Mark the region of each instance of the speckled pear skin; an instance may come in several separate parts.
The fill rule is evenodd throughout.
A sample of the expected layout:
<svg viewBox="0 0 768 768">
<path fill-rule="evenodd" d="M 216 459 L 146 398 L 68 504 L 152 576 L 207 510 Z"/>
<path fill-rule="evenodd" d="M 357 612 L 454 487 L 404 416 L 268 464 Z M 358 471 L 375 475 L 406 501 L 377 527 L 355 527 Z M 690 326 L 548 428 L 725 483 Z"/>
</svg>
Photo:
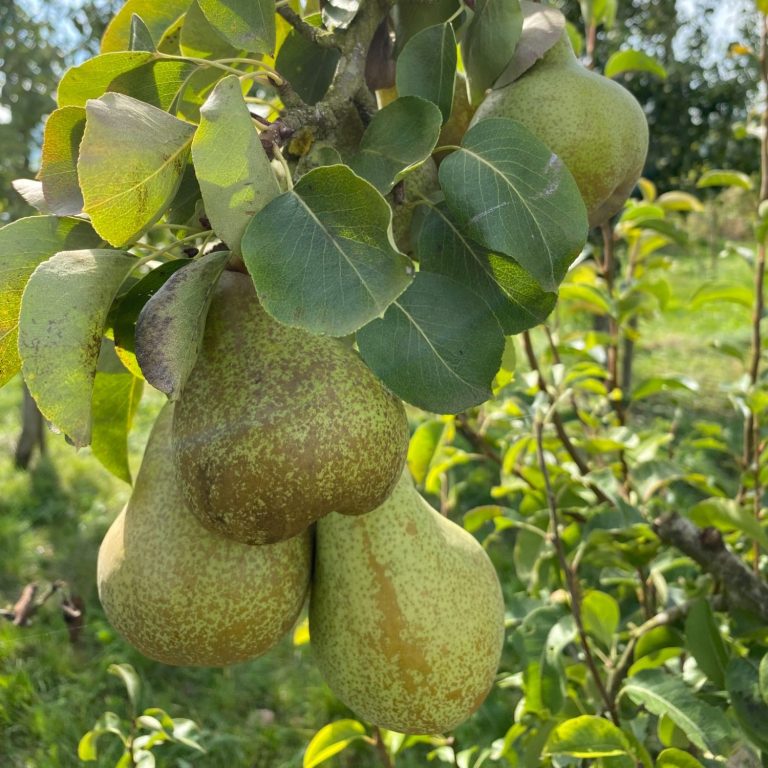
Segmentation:
<svg viewBox="0 0 768 768">
<path fill-rule="evenodd" d="M 353 518 L 332 514 L 317 523 L 315 565 L 310 603 L 310 639 L 319 668 L 334 693 L 361 718 L 387 729 L 408 733 L 440 733 L 454 728 L 479 707 L 491 689 L 504 641 L 504 606 L 500 585 L 492 563 L 479 543 L 466 531 L 433 510 L 414 487 L 406 469 L 391 497 L 373 513 Z"/>
<path fill-rule="evenodd" d="M 471 124 L 490 117 L 507 117 L 520 122 L 561 158 L 575 178 L 587 208 L 590 226 L 602 224 L 620 210 L 642 173 L 648 150 L 648 126 L 642 107 L 626 89 L 614 81 L 587 69 L 577 59 L 566 33 L 560 41 L 520 79 L 503 88 L 491 91 L 477 109 Z"/>
<path fill-rule="evenodd" d="M 261 308 L 249 276 L 227 271 L 221 277 L 211 303 L 200 355 L 176 406 L 173 433 L 173 458 L 186 503 L 206 527 L 245 544 L 273 543 L 295 536 L 326 513 L 363 514 L 377 507 L 389 495 L 401 472 L 407 451 L 408 427 L 403 404 L 384 388 L 351 347 L 339 339 L 318 336 L 277 323 Z"/>
<path fill-rule="evenodd" d="M 240 544 L 211 533 L 185 508 L 169 462 L 172 406 L 166 406 L 155 423 L 130 501 L 111 526 L 101 546 L 98 557 L 97 578 L 100 599 L 110 623 L 144 655 L 167 664 L 190 666 L 222 666 L 249 659 L 265 653 L 293 626 L 305 602 L 311 572 L 312 544 L 310 531 L 280 544 L 258 547 Z"/>
</svg>

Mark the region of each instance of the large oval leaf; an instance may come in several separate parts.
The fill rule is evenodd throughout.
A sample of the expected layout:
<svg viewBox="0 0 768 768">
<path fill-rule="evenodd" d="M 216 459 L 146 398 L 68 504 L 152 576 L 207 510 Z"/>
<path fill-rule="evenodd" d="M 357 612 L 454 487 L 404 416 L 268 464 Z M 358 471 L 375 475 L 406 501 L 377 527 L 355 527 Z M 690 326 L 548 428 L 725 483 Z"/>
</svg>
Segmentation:
<svg viewBox="0 0 768 768">
<path fill-rule="evenodd" d="M 90 215 L 94 228 L 111 244 L 121 246 L 134 241 L 161 216 L 174 196 L 184 171 L 195 127 L 177 119 L 159 109 L 122 94 L 108 93 L 99 99 L 89 101 L 86 108 L 87 122 L 78 160 L 78 173 L 83 194 L 85 211 Z M 120 173 L 115 173 L 115 158 L 120 158 Z"/>
<path fill-rule="evenodd" d="M 685 634 L 687 647 L 695 659 L 699 667 L 715 685 L 722 689 L 725 685 L 725 672 L 728 661 L 728 654 L 712 610 L 707 600 L 702 598 L 693 603 L 687 614 L 685 625 Z"/>
<path fill-rule="evenodd" d="M 79 447 L 89 443 L 91 432 L 91 404 L 94 380 L 102 339 L 109 310 L 121 284 L 136 265 L 137 258 L 117 251 L 88 249 L 60 252 L 37 267 L 24 290 L 19 321 L 19 349 L 25 381 L 41 412 L 55 426 L 61 430 Z"/>
<path fill-rule="evenodd" d="M 250 219 L 280 192 L 278 185 L 243 97 L 239 79 L 233 75 L 225 78 L 218 83 L 201 109 L 201 119 L 192 144 L 192 154 L 196 175 L 204 201 L 206 214 L 214 231 L 228 246 L 232 252 L 239 253 L 242 236 Z"/>
<path fill-rule="evenodd" d="M 139 315 L 135 330 L 135 353 L 142 372 L 147 381 L 173 400 L 177 399 L 196 361 L 213 290 L 230 256 L 228 252 L 214 251 L 173 274 L 165 283 L 147 302 Z"/>
<path fill-rule="evenodd" d="M 718 746 L 728 738 L 730 727 L 722 710 L 697 698 L 689 687 L 678 677 L 674 677 L 663 671 L 656 669 L 642 671 L 626 680 L 621 692 L 636 703 L 644 706 L 652 713 L 658 716 L 667 715 L 686 735 L 691 742 L 701 749 L 717 753 Z"/>
<path fill-rule="evenodd" d="M 364 360 L 395 394 L 410 403 L 426 410 L 441 413 L 456 413 L 483 402 L 491 396 L 491 383 L 500 366 L 504 345 L 504 337 L 498 322 L 487 306 L 477 295 L 461 284 L 446 276 L 420 271 L 408 290 L 392 303 L 382 319 L 375 320 L 357 333 L 358 346 Z"/>
<path fill-rule="evenodd" d="M 275 0 L 197 0 L 200 8 L 212 27 L 236 48 L 254 52 L 270 53 L 274 50 L 276 37 L 275 12 Z"/>
<path fill-rule="evenodd" d="M 453 101 L 457 62 L 457 45 L 453 27 L 449 24 L 438 24 L 427 28 L 419 32 L 408 41 L 397 59 L 396 72 L 396 83 L 397 91 L 400 96 L 417 96 L 432 102 L 440 109 L 444 123 L 450 118 Z"/>
<path fill-rule="evenodd" d="M 563 278 L 570 264 L 585 244 L 588 228 L 586 209 L 575 181 L 561 160 L 519 123 L 503 118 L 493 118 L 479 122 L 465 134 L 461 149 L 448 156 L 440 166 L 439 177 L 448 205 L 457 221 L 470 237 L 489 249 L 510 256 L 535 277 L 543 289 L 553 291 Z"/>
<path fill-rule="evenodd" d="M 79 214 L 82 210 L 83 200 L 78 181 L 77 166 L 79 147 L 85 127 L 86 110 L 82 107 L 70 106 L 57 109 L 48 118 L 45 125 L 40 171 L 38 176 L 42 183 L 44 197 L 52 212 L 61 216 Z"/>
<path fill-rule="evenodd" d="M 371 183 L 382 193 L 387 193 L 407 169 L 424 161 L 429 157 L 438 140 L 442 119 L 439 109 L 432 103 L 416 96 L 404 96 L 397 99 L 378 112 L 368 126 L 361 141 L 358 154 L 349 163 L 356 173 Z"/>
<path fill-rule="evenodd" d="M 393 247 L 390 234 L 391 209 L 376 189 L 346 166 L 336 165 L 317 168 L 304 175 L 293 189 L 272 201 L 253 218 L 242 241 L 243 256 L 264 308 L 281 323 L 305 328 L 311 332 L 342 336 L 353 332 L 382 313 L 410 282 L 412 273 L 411 262 Z"/>
<path fill-rule="evenodd" d="M 57 87 L 57 98 L 59 106 L 84 106 L 89 99 L 95 99 L 106 93 L 111 82 L 119 76 L 154 60 L 155 54 L 150 51 L 108 53 L 97 56 L 67 70 Z"/>
<path fill-rule="evenodd" d="M 446 275 L 467 286 L 485 301 L 496 316 L 505 334 L 516 334 L 543 322 L 553 309 L 557 300 L 557 294 L 543 291 L 532 277 L 514 261 L 482 247 L 467 237 L 449 217 L 445 203 L 430 207 L 421 224 L 416 241 L 416 253 L 422 270 Z"/>
<path fill-rule="evenodd" d="M 20 369 L 21 363 L 18 352 L 18 325 L 22 294 L 29 278 L 37 266 L 60 251 L 95 247 L 102 241 L 89 224 L 81 220 L 51 216 L 35 216 L 17 220 L 0 229 L 0 387 L 8 382 Z"/>
</svg>

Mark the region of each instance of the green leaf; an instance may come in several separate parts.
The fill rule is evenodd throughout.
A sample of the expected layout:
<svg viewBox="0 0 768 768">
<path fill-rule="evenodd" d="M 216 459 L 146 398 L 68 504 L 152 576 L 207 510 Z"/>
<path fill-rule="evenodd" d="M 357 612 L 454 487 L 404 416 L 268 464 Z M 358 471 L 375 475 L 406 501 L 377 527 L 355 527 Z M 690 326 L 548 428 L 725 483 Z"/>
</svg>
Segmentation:
<svg viewBox="0 0 768 768">
<path fill-rule="evenodd" d="M 189 7 L 185 16 L 180 39 L 180 48 L 182 55 L 205 59 L 222 59 L 235 58 L 240 54 L 240 50 L 229 44 L 211 25 L 203 13 L 198 2 L 194 0 Z"/>
<path fill-rule="evenodd" d="M 139 315 L 135 332 L 135 347 L 136 357 L 146 380 L 174 401 L 178 398 L 197 358 L 213 289 L 230 256 L 229 252 L 215 251 L 193 262 L 182 270 L 175 272 L 147 302 Z"/>
<path fill-rule="evenodd" d="M 162 216 L 175 194 L 183 174 L 195 127 L 156 108 L 122 94 L 108 93 L 99 99 L 89 101 L 86 108 L 87 123 L 80 149 L 78 172 L 85 202 L 84 209 L 90 215 L 94 228 L 111 244 L 121 246 L 134 241 Z M 120 157 L 120 173 L 115 173 L 115 157 Z"/>
<path fill-rule="evenodd" d="M 752 743 L 762 751 L 768 751 L 768 736 L 765 729 L 768 722 L 768 705 L 763 699 L 760 692 L 758 668 L 748 660 L 743 658 L 737 658 L 730 661 L 726 670 L 726 685 L 737 720 L 743 731 Z"/>
<path fill-rule="evenodd" d="M 576 183 L 564 164 L 531 133 L 517 122 L 503 118 L 493 118 L 478 122 L 464 136 L 461 149 L 448 156 L 439 167 L 439 179 L 449 207 L 460 225 L 472 239 L 491 250 L 511 256 L 537 280 L 544 290 L 554 291 L 563 278 L 570 264 L 585 244 L 588 227 L 586 210 Z"/>
<path fill-rule="evenodd" d="M 83 200 L 78 181 L 77 164 L 79 149 L 85 127 L 86 110 L 81 107 L 70 106 L 56 109 L 48 118 L 45 125 L 40 171 L 38 177 L 42 183 L 44 197 L 51 211 L 60 216 L 79 214 L 82 210 Z"/>
<path fill-rule="evenodd" d="M 582 604 L 582 618 L 585 631 L 607 649 L 611 648 L 620 620 L 620 609 L 617 601 L 609 594 L 594 590 L 585 593 Z"/>
<path fill-rule="evenodd" d="M 127 438 L 142 394 L 143 386 L 142 380 L 129 373 L 121 366 L 117 371 L 113 365 L 109 370 L 98 370 L 95 377 L 92 404 L 92 437 L 91 444 L 93 453 L 106 469 L 120 479 L 130 484 L 132 480 L 128 459 L 128 451 Z M 107 347 L 113 358 L 118 362 L 111 348 Z"/>
<path fill-rule="evenodd" d="M 158 291 L 171 275 L 179 269 L 193 263 L 187 259 L 176 259 L 162 264 L 144 276 L 121 297 L 118 305 L 112 314 L 114 343 L 116 354 L 126 368 L 135 376 L 143 378 L 143 374 L 135 356 L 135 342 L 136 324 L 141 311 L 149 299 Z"/>
<path fill-rule="evenodd" d="M 679 375 L 677 376 L 664 376 L 652 377 L 644 380 L 633 390 L 631 400 L 636 401 L 651 396 L 660 392 L 665 392 L 673 390 L 685 390 L 696 393 L 699 389 L 699 383 L 687 376 Z"/>
<path fill-rule="evenodd" d="M 340 58 L 340 52 L 334 48 L 324 48 L 309 40 L 292 28 L 279 50 L 275 65 L 278 72 L 289 81 L 296 92 L 307 104 L 314 105 L 324 97 L 330 85 Z M 320 24 L 320 14 L 313 14 L 304 18 L 307 23 L 315 25 Z"/>
<path fill-rule="evenodd" d="M 491 383 L 499 368 L 504 347 L 504 337 L 496 319 L 479 297 L 463 285 L 446 276 L 420 271 L 409 289 L 390 306 L 382 318 L 374 321 L 357 332 L 357 341 L 363 359 L 394 393 L 415 406 L 438 413 L 457 413 L 487 400 L 491 395 Z"/>
<path fill-rule="evenodd" d="M 100 733 L 92 730 L 85 733 L 78 743 L 78 749 L 77 753 L 79 759 L 85 762 L 94 762 L 98 760 L 97 741 Z"/>
<path fill-rule="evenodd" d="M 627 679 L 621 691 L 621 695 L 626 695 L 636 703 L 644 706 L 652 713 L 658 716 L 665 714 L 683 730 L 692 743 L 701 749 L 717 753 L 718 746 L 727 740 L 730 728 L 722 710 L 697 698 L 691 690 L 680 678 L 671 676 L 662 670 L 643 670 L 633 677 Z"/>
<path fill-rule="evenodd" d="M 753 290 L 745 285 L 735 284 L 712 283 L 704 285 L 695 292 L 688 305 L 692 309 L 698 309 L 707 304 L 713 302 L 723 302 L 734 303 L 750 309 L 754 301 Z"/>
<path fill-rule="evenodd" d="M 390 103 L 376 114 L 364 133 L 358 152 L 349 164 L 357 174 L 371 183 L 383 194 L 387 193 L 409 168 L 419 164 L 428 158 L 438 139 L 442 120 L 440 112 L 434 104 L 416 96 L 403 96 Z"/>
<path fill-rule="evenodd" d="M 465 285 L 484 300 L 496 317 L 506 335 L 519 333 L 542 323 L 554 308 L 557 301 L 557 293 L 543 291 L 532 277 L 514 261 L 482 247 L 463 234 L 450 218 L 445 203 L 430 207 L 422 222 L 414 249 L 422 270 L 446 275 Z"/>
<path fill-rule="evenodd" d="M 624 50 L 615 52 L 611 55 L 605 65 L 604 73 L 606 77 L 612 78 L 627 72 L 644 72 L 649 73 L 663 80 L 667 78 L 667 71 L 656 59 L 641 51 L 635 50 Z"/>
<path fill-rule="evenodd" d="M 134 712 L 138 711 L 141 684 L 138 675 L 135 670 L 130 664 L 124 663 L 120 664 L 116 663 L 111 665 L 107 668 L 107 672 L 121 679 L 126 689 L 132 708 Z"/>
<path fill-rule="evenodd" d="M 691 194 L 677 190 L 664 193 L 657 198 L 657 203 L 666 211 L 693 212 L 704 212 L 704 206 L 698 198 Z"/>
<path fill-rule="evenodd" d="M 421 486 L 426 478 L 433 460 L 441 442 L 446 429 L 446 422 L 436 419 L 430 419 L 419 425 L 415 430 L 410 440 L 407 455 L 407 465 L 416 483 Z"/>
<path fill-rule="evenodd" d="M 719 186 L 730 186 L 750 190 L 754 187 L 748 174 L 736 171 L 716 169 L 705 172 L 700 178 L 697 183 L 697 188 L 705 188 Z"/>
<path fill-rule="evenodd" d="M 614 724 L 603 718 L 590 715 L 572 718 L 558 725 L 550 734 L 547 740 L 545 750 L 548 755 L 590 759 L 628 755 L 630 751 L 630 745 L 625 735 Z"/>
<path fill-rule="evenodd" d="M 274 50 L 276 39 L 275 10 L 275 0 L 198 0 L 200 8 L 214 29 L 236 48 L 253 52 L 270 53 Z"/>
<path fill-rule="evenodd" d="M 670 748 L 662 751 L 656 759 L 655 768 L 704 768 L 701 763 L 688 753 L 676 748 Z"/>
<path fill-rule="evenodd" d="M 147 63 L 119 75 L 109 84 L 108 91 L 127 95 L 168 112 L 177 100 L 180 89 L 187 83 L 190 76 L 198 69 L 198 65 L 189 62 L 160 60 Z"/>
<path fill-rule="evenodd" d="M 88 249 L 61 252 L 39 265 L 30 278 L 23 294 L 19 319 L 19 349 L 25 381 L 41 412 L 53 425 L 60 429 L 79 447 L 89 444 L 91 435 L 91 402 L 99 352 L 109 310 L 121 284 L 136 265 L 135 257 L 117 251 Z"/>
<path fill-rule="evenodd" d="M 253 218 L 242 241 L 243 256 L 264 308 L 277 320 L 287 325 L 303 327 L 311 332 L 342 336 L 353 332 L 383 312 L 411 281 L 412 267 L 407 257 L 395 250 L 391 240 L 391 209 L 377 190 L 343 164 L 317 168 L 304 175 L 293 189 L 272 201 Z"/>
<path fill-rule="evenodd" d="M 107 92 L 112 81 L 120 75 L 153 61 L 156 54 L 144 51 L 133 51 L 102 54 L 66 71 L 57 88 L 57 98 L 59 107 L 70 106 L 84 107 L 89 99 L 95 99 Z"/>
<path fill-rule="evenodd" d="M 36 209 L 39 213 L 50 214 L 51 212 L 50 208 L 46 202 L 44 197 L 42 185 L 41 181 L 30 179 L 16 179 L 11 182 L 12 189 L 19 194 L 26 203 Z"/>
<path fill-rule="evenodd" d="M 110 22 L 102 38 L 100 49 L 102 53 L 130 50 L 132 15 L 139 15 L 155 41 L 159 40 L 168 27 L 186 11 L 190 0 L 164 0 L 160 3 L 155 0 L 127 0 Z"/>
<path fill-rule="evenodd" d="M 302 764 L 303 768 L 314 768 L 342 751 L 353 742 L 365 738 L 366 734 L 365 727 L 358 721 L 348 719 L 337 721 L 329 724 L 320 729 L 313 737 L 306 749 Z"/>
<path fill-rule="evenodd" d="M 59 251 L 72 250 L 97 246 L 102 241 L 88 223 L 81 220 L 51 216 L 34 216 L 17 220 L 0 229 L 0 331 L 0 386 L 4 385 L 20 370 L 21 364 L 18 351 L 18 332 L 19 314 L 24 288 L 36 267 Z"/>
<path fill-rule="evenodd" d="M 768 0 L 755 0 L 756 7 L 759 12 L 764 15 L 768 15 Z"/>
<path fill-rule="evenodd" d="M 141 51 L 156 52 L 156 47 L 151 32 L 140 16 L 134 13 L 131 17 L 129 41 L 129 49 L 132 51 Z"/>
<path fill-rule="evenodd" d="M 768 705 L 768 652 L 762 658 L 759 667 L 759 686 L 761 695 L 764 702 Z"/>
<path fill-rule="evenodd" d="M 759 543 L 763 550 L 768 551 L 768 536 L 750 509 L 743 507 L 734 499 L 712 498 L 701 501 L 686 511 L 686 516 L 698 525 L 703 527 L 712 526 L 724 531 L 738 530 L 745 534 L 753 540 Z"/>
<path fill-rule="evenodd" d="M 406 44 L 396 61 L 396 85 L 399 96 L 416 96 L 434 103 L 441 111 L 443 124 L 450 118 L 453 101 L 457 62 L 457 45 L 453 27 L 449 24 L 438 24 L 427 28 L 417 33 Z"/>
<path fill-rule="evenodd" d="M 498 89 L 510 84 L 527 71 L 551 49 L 562 36 L 565 28 L 565 17 L 556 9 L 538 3 L 528 2 L 521 2 L 521 7 L 524 13 L 522 35 L 515 48 L 513 56 L 498 79 L 494 83 L 493 88 Z"/>
<path fill-rule="evenodd" d="M 577 311 L 587 311 L 597 315 L 611 315 L 614 310 L 605 291 L 596 286 L 580 283 L 567 282 L 560 287 L 559 294 L 561 301 L 573 301 L 576 305 L 573 309 Z"/>
<path fill-rule="evenodd" d="M 281 192 L 243 97 L 238 77 L 233 75 L 225 78 L 218 83 L 200 111 L 201 119 L 192 143 L 192 156 L 207 216 L 215 233 L 226 243 L 231 251 L 239 254 L 241 239 L 251 218 Z"/>
<path fill-rule="evenodd" d="M 687 614 L 685 626 L 686 646 L 695 659 L 699 667 L 715 685 L 722 689 L 725 685 L 725 672 L 728 661 L 728 654 L 712 611 L 707 600 L 702 598 L 693 603 Z"/>
<path fill-rule="evenodd" d="M 473 17 L 463 34 L 461 44 L 462 57 L 469 84 L 472 103 L 478 102 L 504 71 L 512 57 L 523 30 L 523 17 L 519 0 L 477 0 Z"/>
</svg>

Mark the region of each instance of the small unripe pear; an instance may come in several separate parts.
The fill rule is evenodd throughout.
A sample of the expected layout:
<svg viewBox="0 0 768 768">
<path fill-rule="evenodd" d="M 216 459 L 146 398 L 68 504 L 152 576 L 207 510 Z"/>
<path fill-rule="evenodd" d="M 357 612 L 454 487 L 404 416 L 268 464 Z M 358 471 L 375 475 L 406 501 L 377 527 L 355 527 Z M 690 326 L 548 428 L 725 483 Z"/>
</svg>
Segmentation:
<svg viewBox="0 0 768 768">
<path fill-rule="evenodd" d="M 478 108 L 471 125 L 489 117 L 506 117 L 520 122 L 561 159 L 573 175 L 586 205 L 591 226 L 599 226 L 620 210 L 641 175 L 648 150 L 648 126 L 642 107 L 630 93 L 616 82 L 583 67 L 576 58 L 569 40 L 565 32 L 559 42 L 525 74 L 508 86 L 490 92 Z"/>
<path fill-rule="evenodd" d="M 154 425 L 130 501 L 111 526 L 99 550 L 97 578 L 100 599 L 110 623 L 144 655 L 167 664 L 194 666 L 222 666 L 249 659 L 265 653 L 293 626 L 304 603 L 309 584 L 312 542 L 309 531 L 289 541 L 257 548 L 228 540 L 205 529 L 185 506 L 169 459 L 173 406 L 166 406 Z"/>
</svg>

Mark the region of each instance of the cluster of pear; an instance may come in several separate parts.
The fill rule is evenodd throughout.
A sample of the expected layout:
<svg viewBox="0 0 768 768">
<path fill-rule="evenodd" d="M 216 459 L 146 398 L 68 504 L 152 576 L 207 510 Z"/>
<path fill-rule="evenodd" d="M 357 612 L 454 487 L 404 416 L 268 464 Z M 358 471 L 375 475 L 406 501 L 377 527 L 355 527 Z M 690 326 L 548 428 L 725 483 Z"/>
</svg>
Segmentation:
<svg viewBox="0 0 768 768">
<path fill-rule="evenodd" d="M 248 276 L 226 270 L 215 289 L 197 364 L 177 403 L 165 407 L 155 423 L 131 499 L 107 533 L 98 556 L 99 595 L 110 623 L 144 654 L 167 664 L 221 666 L 256 657 L 271 648 L 297 621 L 308 595 L 311 643 L 321 671 L 339 698 L 369 722 L 400 732 L 441 732 L 456 726 L 481 704 L 493 683 L 504 639 L 504 608 L 499 581 L 484 550 L 471 535 L 434 511 L 416 490 L 404 465 L 408 432 L 403 405 L 376 380 L 348 343 L 277 324 L 262 310 Z"/>
</svg>

